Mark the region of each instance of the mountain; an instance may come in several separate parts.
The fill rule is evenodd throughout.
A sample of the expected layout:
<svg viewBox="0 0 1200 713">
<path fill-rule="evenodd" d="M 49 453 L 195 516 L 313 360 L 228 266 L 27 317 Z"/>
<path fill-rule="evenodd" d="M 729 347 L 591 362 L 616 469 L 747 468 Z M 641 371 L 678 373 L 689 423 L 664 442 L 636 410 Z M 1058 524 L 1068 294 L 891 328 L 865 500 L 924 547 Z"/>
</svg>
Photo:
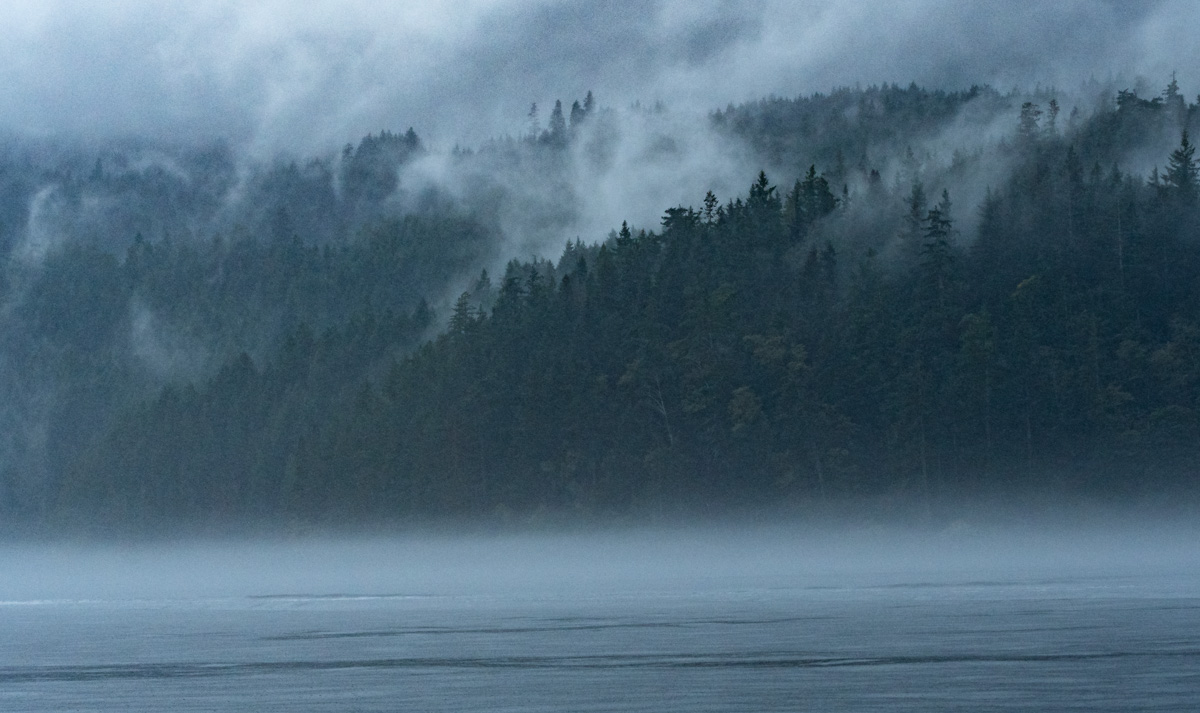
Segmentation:
<svg viewBox="0 0 1200 713">
<path fill-rule="evenodd" d="M 1172 84 L 1150 100 L 1128 91 L 1002 93 L 984 86 L 954 93 L 888 85 L 731 106 L 695 121 L 660 106 L 602 110 L 590 95 L 518 135 L 444 153 L 425 147 L 415 131 L 375 134 L 331 157 L 255 164 L 222 149 L 54 146 L 11 140 L 4 160 L 0 236 L 7 257 L 0 331 L 4 399 L 0 510 L 13 531 L 117 530 L 262 522 L 293 526 L 420 522 L 431 518 L 560 519 L 839 508 L 951 514 L 971 501 L 1122 502 L 1148 507 L 1193 499 L 1200 430 L 1200 243 L 1193 131 L 1199 111 Z M 707 181 L 714 189 L 645 219 L 644 200 Z M 606 234 L 575 235 L 627 206 L 632 220 Z M 734 173 L 749 187 L 718 196 Z"/>
</svg>

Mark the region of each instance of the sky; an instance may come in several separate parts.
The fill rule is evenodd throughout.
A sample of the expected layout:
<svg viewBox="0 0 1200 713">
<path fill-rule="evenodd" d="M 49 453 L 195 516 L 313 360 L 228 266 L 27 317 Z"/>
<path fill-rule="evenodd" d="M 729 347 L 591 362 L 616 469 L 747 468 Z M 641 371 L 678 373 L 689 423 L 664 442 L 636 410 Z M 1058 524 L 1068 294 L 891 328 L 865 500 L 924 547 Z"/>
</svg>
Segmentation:
<svg viewBox="0 0 1200 713">
<path fill-rule="evenodd" d="M 791 96 L 848 85 L 896 82 L 954 89 L 987 82 L 1004 89 L 1042 84 L 1070 87 L 1086 80 L 1145 76 L 1155 88 L 1165 85 L 1174 69 L 1188 97 L 1200 81 L 1200 46 L 1190 37 L 1200 22 L 1200 4 L 1186 0 L 1071 0 L 995 3 L 942 0 L 865 0 L 858 2 L 762 0 L 648 0 L 643 2 L 516 0 L 311 0 L 307 2 L 222 0 L 182 3 L 152 0 L 9 0 L 0 9 L 0 127 L 23 134 L 88 138 L 137 137 L 183 143 L 221 139 L 263 156 L 281 151 L 307 155 L 335 149 L 372 131 L 413 127 L 434 146 L 473 145 L 491 136 L 521 132 L 532 102 L 548 109 L 558 97 L 568 104 L 592 89 L 602 105 L 622 107 L 637 101 L 705 111 L 767 95 Z"/>
</svg>

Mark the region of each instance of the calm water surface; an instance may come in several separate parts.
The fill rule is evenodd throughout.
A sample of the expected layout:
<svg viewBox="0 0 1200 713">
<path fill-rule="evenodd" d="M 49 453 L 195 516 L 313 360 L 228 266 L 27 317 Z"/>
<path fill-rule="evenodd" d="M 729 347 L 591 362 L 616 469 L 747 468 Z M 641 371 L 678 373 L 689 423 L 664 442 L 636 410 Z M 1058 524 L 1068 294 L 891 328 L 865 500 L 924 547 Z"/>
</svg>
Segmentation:
<svg viewBox="0 0 1200 713">
<path fill-rule="evenodd" d="M 0 711 L 1149 711 L 1182 711 L 1200 708 L 1200 593 L 1193 573 L 1105 571 L 1054 577 L 1042 572 L 991 578 L 836 575 L 814 581 L 799 574 L 685 576 L 662 582 L 510 587 L 503 593 L 437 591 L 346 593 L 280 591 L 232 596 L 11 599 L 0 603 Z"/>
</svg>

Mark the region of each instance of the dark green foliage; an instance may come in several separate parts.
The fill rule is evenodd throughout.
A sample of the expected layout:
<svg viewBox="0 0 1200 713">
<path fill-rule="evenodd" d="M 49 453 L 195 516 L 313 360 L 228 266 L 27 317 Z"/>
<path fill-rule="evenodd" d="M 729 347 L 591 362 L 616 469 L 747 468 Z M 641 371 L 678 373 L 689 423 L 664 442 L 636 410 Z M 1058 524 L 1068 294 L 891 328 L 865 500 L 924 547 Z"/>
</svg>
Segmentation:
<svg viewBox="0 0 1200 713">
<path fill-rule="evenodd" d="M 1167 168 L 1163 177 L 1166 185 L 1173 193 L 1176 199 L 1185 205 L 1191 206 L 1195 204 L 1198 187 L 1198 161 L 1194 158 L 1195 146 L 1190 143 L 1186 129 L 1182 135 L 1179 148 L 1172 152 L 1168 159 Z"/>
<path fill-rule="evenodd" d="M 512 260 L 494 284 L 477 260 L 494 236 L 480 221 L 445 210 L 374 220 L 351 241 L 319 247 L 296 238 L 283 217 L 270 240 L 216 241 L 209 247 L 135 238 L 121 261 L 101 249 L 75 247 L 50 256 L 13 317 L 31 326 L 20 358 L 65 371 L 71 413 L 50 419 L 71 445 L 44 469 L 61 476 L 43 514 L 74 522 L 154 524 L 273 517 L 288 523 L 340 524 L 457 516 L 490 518 L 653 513 L 669 508 L 782 508 L 867 497 L 886 502 L 909 499 L 932 511 L 960 495 L 997 492 L 1139 501 L 1194 489 L 1200 446 L 1200 237 L 1196 225 L 1196 159 L 1185 128 L 1195 106 L 1122 93 L 1113 108 L 1069 129 L 1036 106 L 981 88 L 958 94 L 885 87 L 731 108 L 713 119 L 766 152 L 765 164 L 807 156 L 799 141 L 819 133 L 845 157 L 887 144 L 904 169 L 890 189 L 864 160 L 857 192 L 833 188 L 849 170 L 835 152 L 826 163 L 806 160 L 785 195 L 761 171 L 742 197 L 667 208 L 656 231 L 623 224 L 601 245 L 570 241 L 559 260 Z M 965 205 L 948 178 L 924 175 L 909 141 L 974 102 L 1009 103 L 1011 133 L 995 151 L 1010 166 L 977 206 Z M 215 349 L 211 361 L 182 377 L 147 378 L 128 366 L 131 299 Z M 1175 121 L 1182 138 L 1158 181 L 1124 173 L 1115 161 Z M 514 155 L 558 156 L 593 111 L 591 96 L 566 118 L 557 104 L 548 129 L 519 142 Z M 431 274 L 469 275 L 436 337 L 424 293 L 438 286 Z M 343 158 L 351 162 L 387 151 L 418 152 L 417 142 L 387 134 Z M 360 195 L 387 189 L 380 174 L 362 170 Z"/>
<path fill-rule="evenodd" d="M 839 173 L 848 158 L 853 169 L 869 175 L 870 161 L 875 155 L 901 157 L 906 146 L 933 137 L 948 123 L 964 112 L 998 113 L 1012 104 L 1013 99 L 987 87 L 976 87 L 960 92 L 926 90 L 913 84 L 908 87 L 884 84 L 863 89 L 839 88 L 827 94 L 820 93 L 791 99 L 771 98 L 714 112 L 711 119 L 716 127 L 746 140 L 768 166 L 789 169 L 817 164 L 835 172 L 831 175 L 834 191 L 839 191 L 847 176 Z"/>
<path fill-rule="evenodd" d="M 561 100 L 556 100 L 555 105 L 552 111 L 547 131 L 544 138 L 545 142 L 558 148 L 564 147 L 568 141 L 567 124 L 562 107 Z"/>
<path fill-rule="evenodd" d="M 5 418 L 37 419 L 38 425 L 11 431 L 5 443 L 7 496 L 0 510 L 42 517 L 48 484 L 70 513 L 117 520 L 141 511 L 190 516 L 202 511 L 218 516 L 281 511 L 283 494 L 259 503 L 244 488 L 261 488 L 285 466 L 300 434 L 320 423 L 347 391 L 384 367 L 396 350 L 411 347 L 432 324 L 421 293 L 437 285 L 436 275 L 461 272 L 494 236 L 472 220 L 448 216 L 383 221 L 340 247 L 303 245 L 300 241 L 219 240 L 200 245 L 135 238 L 122 261 L 95 246 L 78 245 L 50 254 L 36 272 L 21 276 L 22 296 L 5 320 L 4 365 L 21 376 L 5 402 Z M 171 499 L 183 496 L 159 479 L 192 481 L 188 505 Z M 208 478 L 218 471 L 231 477 L 255 481 L 228 485 Z M 166 384 L 161 400 L 138 406 Z M 211 485 L 227 495 L 202 492 Z"/>
<path fill-rule="evenodd" d="M 377 202 L 389 196 L 398 186 L 397 170 L 400 165 L 423 150 L 417 134 L 411 128 L 403 134 L 394 134 L 383 130 L 378 136 L 370 135 L 362 139 L 357 148 L 348 145 L 343 152 L 341 169 L 343 190 L 352 201 Z"/>
<path fill-rule="evenodd" d="M 1021 105 L 1018 129 L 1018 138 L 1021 143 L 1027 145 L 1036 140 L 1039 134 L 1039 121 L 1043 113 L 1039 106 L 1032 102 L 1026 102 Z"/>
</svg>

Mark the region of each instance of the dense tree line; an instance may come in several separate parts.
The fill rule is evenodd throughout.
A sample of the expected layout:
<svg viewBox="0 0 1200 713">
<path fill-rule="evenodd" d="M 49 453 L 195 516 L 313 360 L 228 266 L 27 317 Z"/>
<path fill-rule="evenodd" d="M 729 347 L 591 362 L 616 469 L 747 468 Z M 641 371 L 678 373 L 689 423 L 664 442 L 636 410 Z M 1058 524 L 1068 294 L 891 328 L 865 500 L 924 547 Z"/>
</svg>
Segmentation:
<svg viewBox="0 0 1200 713">
<path fill-rule="evenodd" d="M 960 94 L 882 87 L 732 107 L 711 117 L 715 125 L 758 147 L 763 164 L 789 177 L 782 188 L 761 172 L 743 196 L 669 208 L 654 229 L 624 226 L 600 243 L 569 242 L 558 260 L 511 261 L 501 275 L 478 274 L 439 321 L 421 299 L 441 276 L 474 270 L 499 238 L 487 217 L 435 202 L 405 217 L 367 211 L 396 189 L 392 167 L 422 149 L 414 133 L 373 136 L 341 157 L 342 200 L 357 201 L 366 224 L 348 241 L 305 240 L 290 213 L 257 230 L 205 242 L 137 237 L 123 254 L 85 243 L 51 252 L 37 271 L 7 273 L 23 294 L 13 315 L 28 336 L 7 356 L 32 375 L 58 384 L 49 438 L 64 445 L 41 465 L 51 489 L 23 489 L 9 477 L 4 507 L 38 522 L 102 527 L 257 520 L 334 524 L 406 521 L 431 517 L 598 516 L 689 509 L 799 508 L 866 500 L 948 512 L 960 498 L 986 495 L 1150 501 L 1193 491 L 1200 436 L 1200 250 L 1196 160 L 1189 133 L 1197 112 L 1172 85 L 1149 101 L 1123 91 L 1104 109 L 1062 121 L 1054 95 L 1019 97 L 980 87 Z M 527 163 L 550 173 L 596 113 L 591 96 L 568 111 L 557 104 L 544 130 L 532 119 L 527 135 L 456 153 L 460 160 Z M 1005 111 L 1011 128 L 994 144 L 940 164 L 919 148 L 956 117 Z M 1175 146 L 1149 175 L 1122 170 L 1123 160 L 1170 137 Z M 958 188 L 984 175 L 991 184 L 979 206 L 956 202 Z M 316 166 L 284 169 L 277 179 L 300 190 Z M 186 363 L 198 343 L 211 355 L 205 366 Z"/>
<path fill-rule="evenodd" d="M 342 379 L 359 377 L 371 361 L 414 346 L 432 325 L 432 316 L 421 291 L 432 275 L 457 273 L 475 265 L 475 256 L 497 239 L 493 232 L 467 217 L 446 215 L 380 220 L 349 242 L 335 246 L 306 245 L 296 238 L 263 241 L 247 237 L 198 244 L 171 240 L 149 241 L 138 235 L 121 258 L 90 244 L 75 244 L 49 255 L 35 270 L 13 271 L 21 297 L 5 315 L 5 456 L 0 505 L 11 518 L 47 515 L 57 506 L 66 475 L 79 468 L 90 444 L 105 438 L 123 413 L 134 413 L 161 388 L 178 396 L 229 383 L 248 363 L 286 357 L 290 348 L 311 342 L 323 354 L 336 353 L 319 388 L 304 395 L 311 408 L 319 408 L 326 393 L 336 393 Z M 158 442 L 177 458 L 187 460 L 187 451 L 178 440 L 164 438 Z M 195 417 L 169 419 L 182 433 L 196 427 Z M 252 412 L 230 406 L 226 416 L 250 419 Z M 232 447 L 215 435 L 213 448 Z"/>
<path fill-rule="evenodd" d="M 915 188 L 909 261 L 888 266 L 868 252 L 848 264 L 833 242 L 813 243 L 813 226 L 838 220 L 836 198 L 813 172 L 782 197 L 762 174 L 744 201 L 667 211 L 660 232 L 623 231 L 600 248 L 571 245 L 558 263 L 511 264 L 486 315 L 464 293 L 447 332 L 392 369 L 375 402 L 333 428 L 330 443 L 378 428 L 376 472 L 392 474 L 396 488 L 385 509 L 450 512 L 540 508 L 609 512 L 682 503 L 723 507 L 887 494 L 931 503 L 983 491 L 1058 497 L 1143 497 L 1192 487 L 1197 449 L 1197 256 L 1193 149 L 1186 134 L 1169 161 L 1168 178 L 1156 183 L 1114 172 L 1075 173 L 1071 147 L 1060 153 L 1053 142 L 1025 147 L 1034 177 L 1018 175 L 984 205 L 978 236 L 968 244 L 958 234 L 948 193 L 936 205 L 922 206 Z M 334 482 L 349 466 L 317 450 L 308 466 L 321 482 Z"/>
</svg>

